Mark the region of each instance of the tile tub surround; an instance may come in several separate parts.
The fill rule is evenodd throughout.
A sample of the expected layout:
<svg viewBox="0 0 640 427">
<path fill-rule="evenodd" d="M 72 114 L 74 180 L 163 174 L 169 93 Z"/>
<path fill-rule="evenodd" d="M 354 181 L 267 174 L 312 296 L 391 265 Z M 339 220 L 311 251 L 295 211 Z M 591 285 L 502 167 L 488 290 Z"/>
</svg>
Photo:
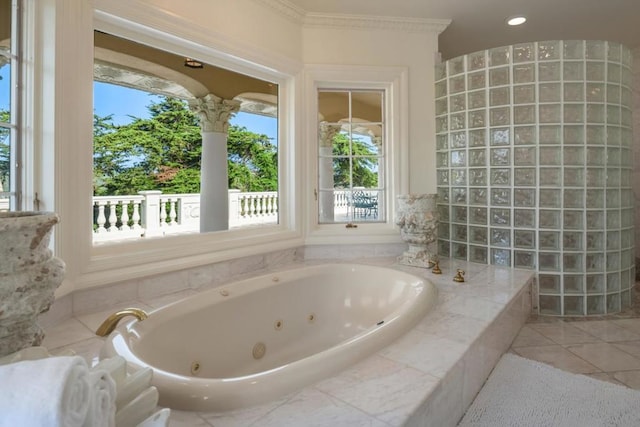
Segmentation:
<svg viewBox="0 0 640 427">
<path fill-rule="evenodd" d="M 443 275 L 434 275 L 428 269 L 396 265 L 395 257 L 351 259 L 346 262 L 385 266 L 408 272 L 431 280 L 439 289 L 438 304 L 415 328 L 392 344 L 339 374 L 269 404 L 226 413 L 201 413 L 173 411 L 171 426 L 241 426 L 326 425 L 421 426 L 428 425 L 439 426 L 455 425 L 475 396 L 499 358 L 507 349 L 531 312 L 530 288 L 533 272 L 443 259 L 440 263 Z M 44 344 L 53 352 L 72 349 L 93 362 L 102 341 L 92 336 L 92 332 L 109 309 L 73 317 L 51 328 Z M 188 289 L 173 294 L 154 297 L 136 297 L 138 302 L 152 308 L 200 291 Z M 466 283 L 456 284 L 452 279 L 458 267 L 466 271 Z M 293 264 L 319 264 L 336 260 L 314 259 Z M 120 301 L 115 307 L 128 304 Z"/>
</svg>

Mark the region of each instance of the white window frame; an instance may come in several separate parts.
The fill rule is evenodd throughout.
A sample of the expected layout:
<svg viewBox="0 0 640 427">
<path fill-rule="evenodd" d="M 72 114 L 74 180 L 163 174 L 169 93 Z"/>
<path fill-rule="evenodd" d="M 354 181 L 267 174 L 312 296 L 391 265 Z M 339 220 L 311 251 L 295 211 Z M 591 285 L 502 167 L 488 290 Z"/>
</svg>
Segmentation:
<svg viewBox="0 0 640 427">
<path fill-rule="evenodd" d="M 395 223 L 395 202 L 397 195 L 408 192 L 409 173 L 408 144 L 408 70 L 404 67 L 309 65 L 305 70 L 306 127 L 307 131 L 306 138 L 308 142 L 306 154 L 306 181 L 305 185 L 307 196 L 305 200 L 307 209 L 305 213 L 306 243 L 313 244 L 400 243 L 399 234 Z M 385 127 L 383 141 L 385 145 L 385 187 L 388 191 L 385 200 L 385 222 L 354 222 L 358 227 L 348 227 L 343 223 L 328 224 L 319 222 L 318 210 L 319 206 L 316 197 L 318 182 L 318 93 L 320 89 L 327 90 L 384 90 L 384 119 Z"/>
</svg>

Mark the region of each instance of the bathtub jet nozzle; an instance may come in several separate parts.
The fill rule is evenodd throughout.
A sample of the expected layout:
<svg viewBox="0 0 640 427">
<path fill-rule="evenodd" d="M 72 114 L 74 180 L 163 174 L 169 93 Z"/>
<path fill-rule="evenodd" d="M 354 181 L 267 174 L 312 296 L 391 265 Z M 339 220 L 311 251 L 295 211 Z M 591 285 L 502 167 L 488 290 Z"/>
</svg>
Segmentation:
<svg viewBox="0 0 640 427">
<path fill-rule="evenodd" d="M 136 308 L 126 308 L 110 315 L 98 328 L 96 331 L 96 336 L 104 337 L 110 334 L 116 327 L 119 321 L 123 318 L 128 316 L 132 316 L 136 317 L 139 322 L 148 318 L 148 314 L 144 310 Z"/>
</svg>

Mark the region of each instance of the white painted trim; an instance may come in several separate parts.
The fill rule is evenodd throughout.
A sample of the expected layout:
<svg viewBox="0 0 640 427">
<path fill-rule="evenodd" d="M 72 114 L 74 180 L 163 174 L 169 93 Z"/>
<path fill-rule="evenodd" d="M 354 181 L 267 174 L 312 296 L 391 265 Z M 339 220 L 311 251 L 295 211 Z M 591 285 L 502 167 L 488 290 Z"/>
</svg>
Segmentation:
<svg viewBox="0 0 640 427">
<path fill-rule="evenodd" d="M 439 34 L 446 29 L 452 20 L 438 19 L 429 19 L 379 16 L 339 14 L 311 13 L 307 13 L 304 18 L 303 23 L 305 28 L 345 29 L 354 30 L 382 30 L 415 33 L 434 33 Z"/>
<path fill-rule="evenodd" d="M 262 4 L 274 10 L 284 16 L 291 21 L 298 24 L 302 24 L 305 14 L 305 10 L 290 2 L 286 0 L 252 0 L 257 3 Z"/>
<path fill-rule="evenodd" d="M 305 221 L 306 237 L 305 244 L 400 243 L 399 233 L 394 224 L 395 202 L 396 196 L 408 192 L 409 179 L 408 137 L 409 133 L 408 114 L 409 110 L 408 93 L 408 67 L 351 66 L 334 65 L 308 65 L 305 72 L 305 104 L 306 145 L 306 178 Z M 386 149 L 387 175 L 389 180 L 386 184 L 388 192 L 386 199 L 386 223 L 359 223 L 357 228 L 346 229 L 344 224 L 318 224 L 318 204 L 314 198 L 314 191 L 316 187 L 318 142 L 317 127 L 318 110 L 317 101 L 317 92 L 319 88 L 348 89 L 383 89 L 386 93 L 387 112 L 386 127 L 388 145 Z"/>
</svg>

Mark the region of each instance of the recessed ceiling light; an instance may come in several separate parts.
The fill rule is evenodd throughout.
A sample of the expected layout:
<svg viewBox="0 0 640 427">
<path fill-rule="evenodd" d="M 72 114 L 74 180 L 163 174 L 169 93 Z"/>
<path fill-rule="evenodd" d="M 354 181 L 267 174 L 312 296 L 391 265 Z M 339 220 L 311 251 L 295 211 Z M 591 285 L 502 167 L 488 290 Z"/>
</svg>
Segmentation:
<svg viewBox="0 0 640 427">
<path fill-rule="evenodd" d="M 527 19 L 523 16 L 514 16 L 507 19 L 507 24 L 511 26 L 515 26 L 520 25 L 526 22 Z"/>
</svg>

